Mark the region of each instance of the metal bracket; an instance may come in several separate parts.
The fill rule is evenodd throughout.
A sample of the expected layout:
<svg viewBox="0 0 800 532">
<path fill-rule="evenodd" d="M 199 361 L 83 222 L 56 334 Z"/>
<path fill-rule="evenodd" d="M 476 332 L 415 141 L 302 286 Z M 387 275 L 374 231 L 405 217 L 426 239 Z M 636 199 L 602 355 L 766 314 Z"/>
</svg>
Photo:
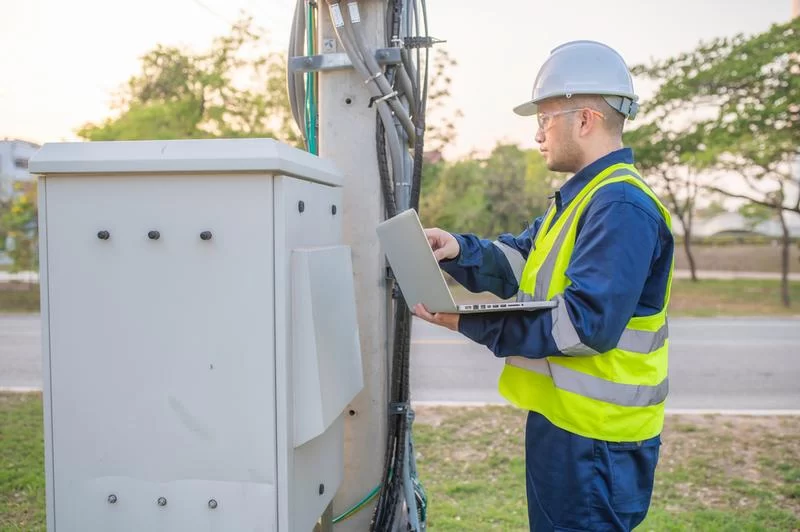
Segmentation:
<svg viewBox="0 0 800 532">
<path fill-rule="evenodd" d="M 290 57 L 288 62 L 289 72 L 331 71 L 352 68 L 352 64 L 346 53 L 327 53 L 322 55 Z M 379 65 L 398 64 L 402 63 L 400 48 L 392 47 L 394 48 L 383 48 L 375 50 L 375 58 Z"/>
<path fill-rule="evenodd" d="M 409 404 L 406 402 L 401 403 L 390 403 L 389 408 L 389 415 L 401 415 L 406 414 L 409 408 Z"/>
</svg>

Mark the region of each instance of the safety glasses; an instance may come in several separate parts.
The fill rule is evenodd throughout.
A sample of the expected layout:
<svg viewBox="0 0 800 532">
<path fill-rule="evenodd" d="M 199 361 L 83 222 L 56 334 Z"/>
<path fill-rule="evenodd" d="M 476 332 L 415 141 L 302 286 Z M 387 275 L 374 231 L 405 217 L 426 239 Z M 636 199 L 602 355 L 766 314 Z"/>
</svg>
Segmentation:
<svg viewBox="0 0 800 532">
<path fill-rule="evenodd" d="M 575 112 L 578 112 L 586 110 L 601 119 L 605 119 L 604 114 L 593 109 L 587 108 L 581 108 L 569 109 L 548 113 L 538 112 L 537 117 L 539 129 L 546 130 L 552 121 L 553 118 L 562 115 Z"/>
</svg>

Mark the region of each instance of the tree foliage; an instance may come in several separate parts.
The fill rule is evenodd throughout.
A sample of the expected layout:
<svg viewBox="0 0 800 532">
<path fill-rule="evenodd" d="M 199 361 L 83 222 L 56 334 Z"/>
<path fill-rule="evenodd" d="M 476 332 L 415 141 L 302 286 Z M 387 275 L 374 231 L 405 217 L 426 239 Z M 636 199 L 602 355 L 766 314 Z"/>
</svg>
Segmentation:
<svg viewBox="0 0 800 532">
<path fill-rule="evenodd" d="M 445 48 L 434 51 L 428 96 L 426 116 L 426 147 L 428 151 L 441 151 L 454 141 L 457 136 L 456 121 L 463 117 L 463 112 L 459 109 L 453 109 L 451 102 L 452 71 L 458 64 Z"/>
<path fill-rule="evenodd" d="M 9 207 L 3 211 L 0 217 L 0 233 L 4 233 L 10 244 L 6 251 L 12 261 L 11 272 L 24 271 L 32 271 L 38 269 L 37 236 L 37 188 L 35 183 L 24 187 L 17 185 L 17 193 L 11 198 Z"/>
<path fill-rule="evenodd" d="M 739 34 L 731 38 L 719 38 L 674 58 L 635 68 L 635 73 L 663 82 L 655 96 L 645 107 L 652 120 L 662 129 L 694 134 L 696 140 L 691 148 L 698 167 L 734 171 L 749 179 L 792 180 L 791 163 L 797 158 L 800 135 L 800 56 L 797 45 L 800 40 L 800 17 L 788 23 L 774 26 L 764 33 L 750 37 Z M 800 203 L 786 206 L 800 212 Z M 723 187 L 720 192 L 731 192 Z"/>
<path fill-rule="evenodd" d="M 250 17 L 235 22 L 229 34 L 215 38 L 207 52 L 195 53 L 169 46 L 159 45 L 141 58 L 141 72 L 131 77 L 119 96 L 115 107 L 119 114 L 99 124 L 88 123 L 79 129 L 78 135 L 88 140 L 111 140 L 172 139 L 230 137 L 271 137 L 299 146 L 302 140 L 293 122 L 286 92 L 286 57 L 281 54 L 266 52 L 268 43 L 265 32 L 255 27 Z"/>
<path fill-rule="evenodd" d="M 436 226 L 447 230 L 474 233 L 484 237 L 492 237 L 505 232 L 518 233 L 537 216 L 543 214 L 549 202 L 548 197 L 563 177 L 548 170 L 541 155 L 536 150 L 524 150 L 513 144 L 498 144 L 487 158 L 472 157 L 448 163 L 443 161 L 434 165 L 427 165 L 425 180 L 429 182 L 421 198 L 420 213 L 426 227 Z"/>
<path fill-rule="evenodd" d="M 708 190 L 772 208 L 780 221 L 783 232 L 782 266 L 784 303 L 788 306 L 788 251 L 791 241 L 785 216 L 786 211 L 800 212 L 800 198 L 792 167 L 798 156 L 798 140 L 800 136 L 800 55 L 797 44 L 800 40 L 800 17 L 790 22 L 773 26 L 765 32 L 752 36 L 739 35 L 717 39 L 701 44 L 693 50 L 665 60 L 635 67 L 633 73 L 661 82 L 657 93 L 644 107 L 648 122 L 638 134 L 637 148 L 642 152 L 652 149 L 658 157 L 666 153 L 678 154 L 677 163 L 674 157 L 662 163 L 672 168 L 680 164 L 718 177 L 717 182 L 705 185 Z"/>
</svg>

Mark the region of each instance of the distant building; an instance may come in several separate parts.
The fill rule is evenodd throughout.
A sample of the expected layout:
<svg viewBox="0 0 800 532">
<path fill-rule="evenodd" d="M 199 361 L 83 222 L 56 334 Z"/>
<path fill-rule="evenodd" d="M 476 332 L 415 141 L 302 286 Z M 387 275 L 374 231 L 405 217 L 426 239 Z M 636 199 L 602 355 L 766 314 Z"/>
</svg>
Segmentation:
<svg viewBox="0 0 800 532">
<path fill-rule="evenodd" d="M 36 179 L 28 172 L 28 161 L 41 146 L 27 141 L 19 140 L 6 139 L 0 141 L 0 201 L 4 201 L 9 199 L 14 196 L 16 183 L 27 184 L 33 183 Z"/>
<path fill-rule="evenodd" d="M 28 161 L 38 150 L 40 146 L 36 144 L 22 140 L 12 139 L 2 139 L 0 143 L 0 205 L 11 199 L 18 193 L 19 184 L 24 188 L 35 182 L 35 177 L 28 172 Z M 11 261 L 6 251 L 14 248 L 14 240 L 0 230 L 0 265 L 9 265 Z M 30 231 L 36 231 L 35 226 Z"/>
</svg>

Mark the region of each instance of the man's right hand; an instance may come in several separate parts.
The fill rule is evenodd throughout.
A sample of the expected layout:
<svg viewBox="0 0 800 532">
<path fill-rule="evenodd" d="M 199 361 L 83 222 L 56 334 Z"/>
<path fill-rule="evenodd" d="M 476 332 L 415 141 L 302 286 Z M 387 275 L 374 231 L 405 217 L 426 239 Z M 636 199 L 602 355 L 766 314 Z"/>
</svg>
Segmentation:
<svg viewBox="0 0 800 532">
<path fill-rule="evenodd" d="M 439 261 L 456 258 L 460 252 L 460 247 L 458 242 L 454 236 L 450 233 L 437 228 L 424 229 L 429 243 L 434 253 L 435 258 Z"/>
</svg>

